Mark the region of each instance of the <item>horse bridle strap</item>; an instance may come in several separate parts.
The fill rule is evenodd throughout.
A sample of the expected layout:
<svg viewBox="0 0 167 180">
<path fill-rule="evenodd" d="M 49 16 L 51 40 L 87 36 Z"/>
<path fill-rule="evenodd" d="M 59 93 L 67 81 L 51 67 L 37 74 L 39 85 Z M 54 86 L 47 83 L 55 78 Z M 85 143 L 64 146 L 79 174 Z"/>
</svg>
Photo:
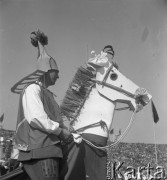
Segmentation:
<svg viewBox="0 0 167 180">
<path fill-rule="evenodd" d="M 95 82 L 96 82 L 96 83 L 107 87 L 115 90 L 120 92 L 121 93 L 122 93 L 130 97 L 135 99 L 136 95 L 131 93 L 127 91 L 122 89 L 123 88 L 117 87 L 115 86 L 110 84 L 103 81 L 101 81 L 94 79 L 90 79 Z"/>
<path fill-rule="evenodd" d="M 71 133 L 77 133 L 82 132 L 87 129 L 90 128 L 94 127 L 101 126 L 102 130 L 103 129 L 107 128 L 106 129 L 109 134 L 109 131 L 107 125 L 104 121 L 100 120 L 99 122 L 93 123 L 89 125 L 85 126 L 75 130 L 71 131 Z"/>
</svg>

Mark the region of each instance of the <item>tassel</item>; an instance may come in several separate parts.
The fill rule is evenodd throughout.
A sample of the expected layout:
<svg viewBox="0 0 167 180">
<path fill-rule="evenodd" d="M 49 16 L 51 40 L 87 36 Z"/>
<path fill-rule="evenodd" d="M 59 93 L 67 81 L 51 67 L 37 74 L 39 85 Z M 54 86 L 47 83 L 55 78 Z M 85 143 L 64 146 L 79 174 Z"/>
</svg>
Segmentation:
<svg viewBox="0 0 167 180">
<path fill-rule="evenodd" d="M 0 123 L 2 123 L 4 119 L 4 112 L 0 118 Z"/>
<path fill-rule="evenodd" d="M 44 46 L 48 44 L 48 38 L 42 31 L 38 30 L 33 32 L 32 32 L 30 37 L 32 45 L 36 47 L 38 46 L 38 41 Z"/>
<path fill-rule="evenodd" d="M 153 102 L 154 101 L 151 101 L 152 107 L 153 119 L 156 124 L 159 120 L 159 117 L 157 111 Z"/>
</svg>

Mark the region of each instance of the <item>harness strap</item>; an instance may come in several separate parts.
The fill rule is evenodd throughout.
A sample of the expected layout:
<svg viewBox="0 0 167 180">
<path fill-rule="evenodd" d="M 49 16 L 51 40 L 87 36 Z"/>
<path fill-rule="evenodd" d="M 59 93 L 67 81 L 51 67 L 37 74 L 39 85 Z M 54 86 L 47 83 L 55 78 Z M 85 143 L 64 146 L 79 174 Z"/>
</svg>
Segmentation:
<svg viewBox="0 0 167 180">
<path fill-rule="evenodd" d="M 136 96 L 133 94 L 127 91 L 122 89 L 122 88 L 117 87 L 108 83 L 99 81 L 99 80 L 94 79 L 90 79 L 95 82 L 96 82 L 96 83 L 101 85 L 104 86 L 108 87 L 115 90 L 120 92 L 121 93 L 125 94 L 125 95 L 135 99 Z"/>
<path fill-rule="evenodd" d="M 82 127 L 75 130 L 72 130 L 71 133 L 76 133 L 81 132 L 89 128 L 95 127 L 100 125 L 102 129 L 103 128 L 104 129 L 106 127 L 108 134 L 109 132 L 107 125 L 104 121 L 101 120 L 101 121 L 95 123 Z"/>
<path fill-rule="evenodd" d="M 114 109 L 118 111 L 130 109 L 128 106 L 126 107 L 118 108 Z"/>
<path fill-rule="evenodd" d="M 123 133 L 118 139 L 117 141 L 109 145 L 101 147 L 99 146 L 97 146 L 92 143 L 88 140 L 84 138 L 82 138 L 86 143 L 95 148 L 105 150 L 108 152 L 111 148 L 117 145 L 120 141 L 124 139 L 127 134 L 129 129 L 130 129 L 131 126 L 134 121 L 135 116 L 137 112 L 137 108 L 133 113 L 131 117 L 130 121 L 127 127 Z"/>
<path fill-rule="evenodd" d="M 102 81 L 102 84 L 105 84 L 106 81 L 112 68 L 113 68 L 113 67 L 112 63 L 111 65 L 108 69 Z"/>
</svg>

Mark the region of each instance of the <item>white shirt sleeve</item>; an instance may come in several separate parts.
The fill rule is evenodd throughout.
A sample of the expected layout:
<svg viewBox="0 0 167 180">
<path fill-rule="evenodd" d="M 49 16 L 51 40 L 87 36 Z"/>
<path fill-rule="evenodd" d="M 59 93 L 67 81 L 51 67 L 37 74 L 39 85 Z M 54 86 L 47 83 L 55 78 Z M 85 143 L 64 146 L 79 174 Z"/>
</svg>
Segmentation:
<svg viewBox="0 0 167 180">
<path fill-rule="evenodd" d="M 22 101 L 23 105 L 24 113 L 25 117 L 31 126 L 32 126 L 37 129 L 39 129 L 46 132 L 55 134 L 57 135 L 61 132 L 61 128 L 59 128 L 59 123 L 51 120 L 46 113 L 44 109 L 43 103 L 42 103 L 40 94 L 41 92 L 40 86 L 36 84 L 30 84 L 25 90 Z"/>
</svg>

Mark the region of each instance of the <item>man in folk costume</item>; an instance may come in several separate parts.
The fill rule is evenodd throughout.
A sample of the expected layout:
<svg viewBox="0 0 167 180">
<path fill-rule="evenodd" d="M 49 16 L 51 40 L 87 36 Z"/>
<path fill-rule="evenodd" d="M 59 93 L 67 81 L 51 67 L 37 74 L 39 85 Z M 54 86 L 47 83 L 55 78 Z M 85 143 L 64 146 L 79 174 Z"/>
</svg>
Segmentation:
<svg viewBox="0 0 167 180">
<path fill-rule="evenodd" d="M 27 84 L 26 84 L 20 93 L 20 98 L 18 114 L 16 134 L 15 139 L 15 143 L 19 151 L 18 161 L 22 162 L 24 168 L 29 177 L 33 180 L 45 180 L 43 179 L 52 180 L 59 180 L 59 161 L 62 157 L 62 151 L 60 141 L 61 140 L 67 143 L 72 141 L 72 136 L 70 132 L 63 126 L 61 113 L 58 105 L 54 99 L 54 94 L 47 89 L 50 86 L 54 85 L 56 81 L 59 77 L 58 75 L 59 71 L 56 62 L 52 57 L 48 55 L 44 46 L 47 45 L 48 41 L 47 36 L 39 30 L 31 33 L 31 41 L 32 45 L 38 48 L 37 71 L 28 76 L 17 83 L 12 90 L 15 91 L 20 84 L 24 84 L 23 81 L 31 81 Z"/>
</svg>

